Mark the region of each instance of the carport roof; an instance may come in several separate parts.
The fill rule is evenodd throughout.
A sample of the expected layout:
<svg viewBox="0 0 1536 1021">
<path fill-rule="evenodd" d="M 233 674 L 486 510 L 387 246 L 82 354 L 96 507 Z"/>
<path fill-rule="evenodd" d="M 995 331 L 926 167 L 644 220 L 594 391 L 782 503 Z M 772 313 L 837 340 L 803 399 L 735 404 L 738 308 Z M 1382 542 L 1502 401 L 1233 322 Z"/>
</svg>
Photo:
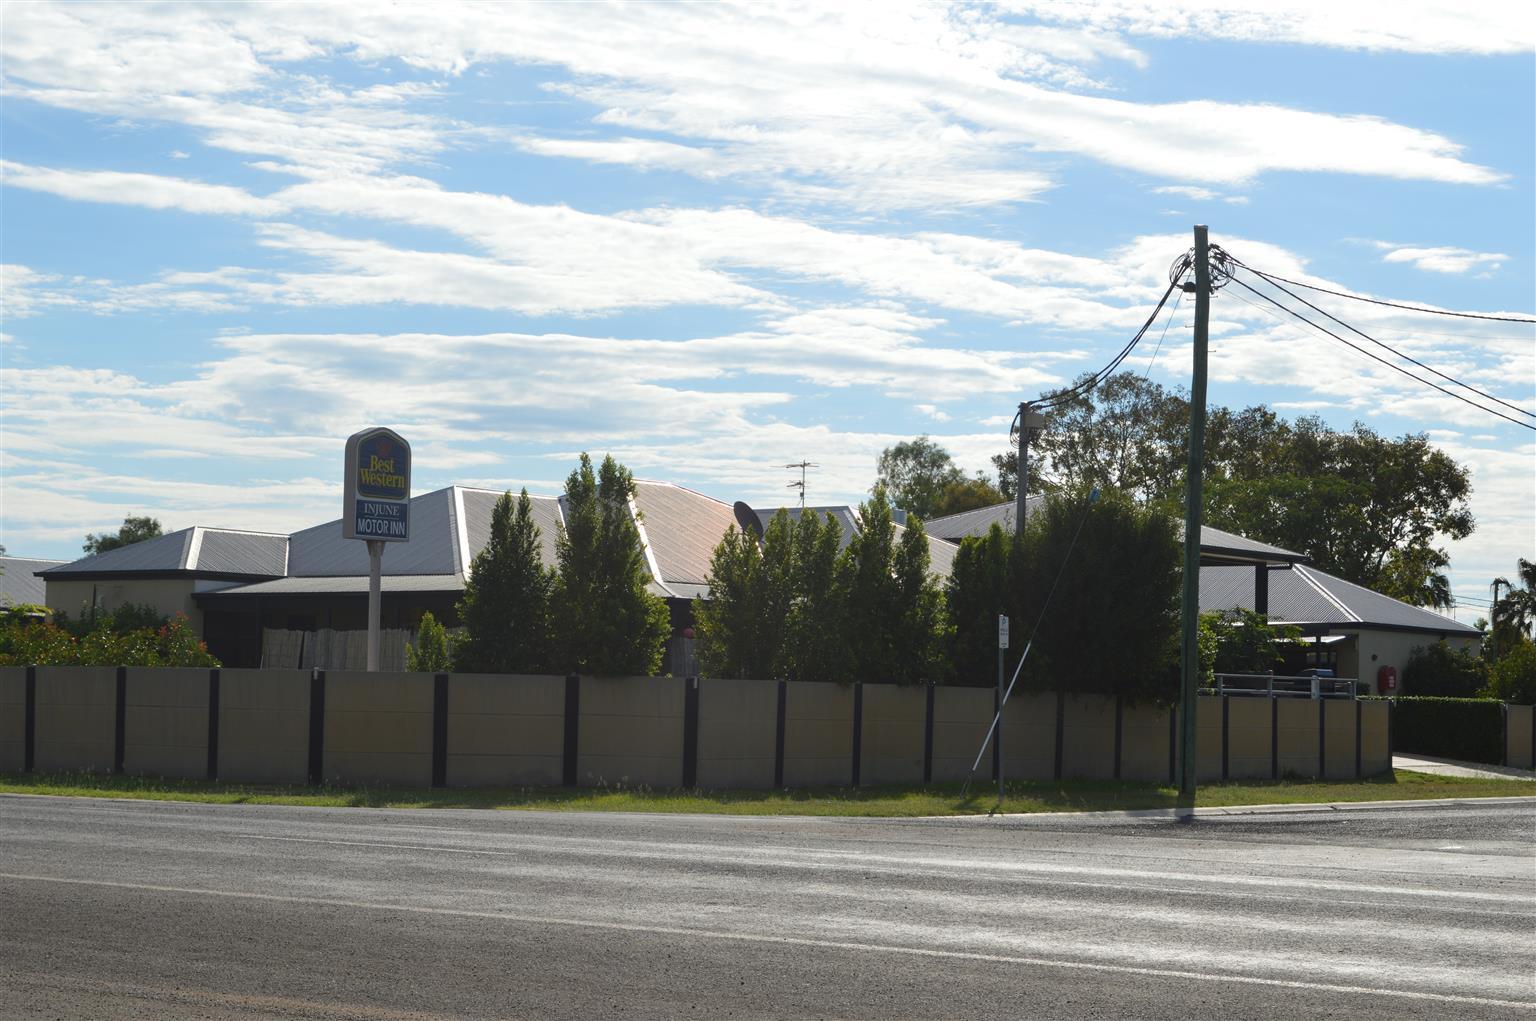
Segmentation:
<svg viewBox="0 0 1536 1021">
<path fill-rule="evenodd" d="M 1471 637 L 1480 634 L 1476 629 L 1427 609 L 1413 606 L 1310 567 L 1296 565 L 1286 569 L 1271 568 L 1268 572 L 1268 612 L 1271 619 L 1306 627 L 1317 626 L 1337 630 L 1357 627 Z M 1253 567 L 1249 566 L 1204 566 L 1200 573 L 1200 607 L 1203 612 L 1235 608 L 1254 609 Z"/>
</svg>

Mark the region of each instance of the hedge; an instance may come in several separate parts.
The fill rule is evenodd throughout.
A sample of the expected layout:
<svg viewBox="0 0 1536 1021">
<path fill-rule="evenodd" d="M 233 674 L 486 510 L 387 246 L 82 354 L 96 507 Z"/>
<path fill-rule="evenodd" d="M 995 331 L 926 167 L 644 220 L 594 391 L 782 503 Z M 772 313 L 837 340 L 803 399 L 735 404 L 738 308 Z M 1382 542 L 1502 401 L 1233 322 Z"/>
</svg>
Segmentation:
<svg viewBox="0 0 1536 1021">
<path fill-rule="evenodd" d="M 1480 763 L 1503 764 L 1505 760 L 1503 706 L 1499 701 L 1487 699 L 1429 697 L 1404 697 L 1395 699 L 1393 723 L 1393 750 Z"/>
</svg>

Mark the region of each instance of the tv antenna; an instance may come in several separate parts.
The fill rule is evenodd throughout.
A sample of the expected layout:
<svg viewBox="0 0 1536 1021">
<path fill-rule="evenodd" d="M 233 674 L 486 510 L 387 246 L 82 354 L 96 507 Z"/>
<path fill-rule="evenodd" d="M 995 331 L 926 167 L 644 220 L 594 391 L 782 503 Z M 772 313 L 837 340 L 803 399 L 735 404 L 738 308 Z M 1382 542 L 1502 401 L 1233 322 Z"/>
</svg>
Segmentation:
<svg viewBox="0 0 1536 1021">
<path fill-rule="evenodd" d="M 806 470 L 810 468 L 820 468 L 819 464 L 804 460 L 782 466 L 787 469 L 800 469 L 800 479 L 787 484 L 786 488 L 799 489 L 800 509 L 804 510 L 806 503 Z"/>
</svg>

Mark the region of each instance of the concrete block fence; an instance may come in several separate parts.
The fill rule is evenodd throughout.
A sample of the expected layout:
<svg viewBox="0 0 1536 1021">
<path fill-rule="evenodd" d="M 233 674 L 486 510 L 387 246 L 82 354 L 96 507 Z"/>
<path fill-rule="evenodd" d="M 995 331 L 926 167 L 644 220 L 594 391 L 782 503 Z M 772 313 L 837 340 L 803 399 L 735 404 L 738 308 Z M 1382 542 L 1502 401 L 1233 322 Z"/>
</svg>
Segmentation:
<svg viewBox="0 0 1536 1021">
<path fill-rule="evenodd" d="M 965 779 L 996 708 L 991 689 L 713 679 L 564 677 L 345 671 L 59 667 L 0 667 L 0 771 L 73 770 L 256 782 L 362 783 L 417 786 L 612 785 L 757 789 L 926 783 Z M 1203 696 L 1197 714 L 1199 778 L 1368 777 L 1390 768 L 1390 703 Z M 1009 701 L 1000 740 L 982 761 L 977 779 L 993 778 L 999 761 L 1010 779 L 1087 778 L 1171 782 L 1177 771 L 1177 720 L 1173 710 L 1124 703 L 1112 697 L 1028 693 Z M 1531 708 L 1512 705 L 1505 715 L 1510 765 L 1529 765 L 1534 751 Z"/>
</svg>

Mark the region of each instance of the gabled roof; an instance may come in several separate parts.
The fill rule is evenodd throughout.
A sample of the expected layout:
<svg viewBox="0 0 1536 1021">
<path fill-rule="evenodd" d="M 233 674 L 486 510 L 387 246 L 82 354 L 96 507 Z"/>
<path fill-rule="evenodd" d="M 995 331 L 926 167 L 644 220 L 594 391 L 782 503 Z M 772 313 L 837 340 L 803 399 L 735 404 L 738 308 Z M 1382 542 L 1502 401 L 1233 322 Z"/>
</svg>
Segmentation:
<svg viewBox="0 0 1536 1021">
<path fill-rule="evenodd" d="M 1262 562 L 1282 564 L 1303 562 L 1307 559 L 1305 555 L 1202 524 L 1201 531 L 1202 563 Z M 1014 530 L 1015 504 L 1011 501 L 937 518 L 924 523 L 929 534 L 957 543 L 966 536 L 984 536 L 995 523 L 1010 535 Z M 1026 515 L 1032 519 L 1046 503 L 1049 496 L 1038 494 L 1028 497 Z M 1182 540 L 1182 522 L 1178 532 Z"/>
<path fill-rule="evenodd" d="M 45 582 L 35 575 L 39 572 L 68 562 L 62 561 L 0 556 L 0 605 L 10 606 L 27 605 L 41 605 L 45 603 Z"/>
<path fill-rule="evenodd" d="M 1288 569 L 1271 569 L 1268 573 L 1268 613 L 1272 619 L 1298 625 L 1320 625 L 1334 629 L 1359 627 L 1420 632 L 1428 634 L 1476 636 L 1479 632 L 1471 627 L 1424 608 L 1410 605 L 1310 567 L 1296 565 Z M 1254 609 L 1254 569 L 1240 566 L 1205 566 L 1200 571 L 1200 607 L 1203 612 L 1240 607 Z"/>
<path fill-rule="evenodd" d="M 676 584 L 706 585 L 714 549 L 735 522 L 732 505 L 670 483 L 636 480 L 634 503 L 639 513 L 638 523 L 653 562 L 653 571 L 659 580 L 670 589 Z"/>
<path fill-rule="evenodd" d="M 279 533 L 254 532 L 195 526 L 38 571 L 46 579 L 111 577 L 125 575 L 187 574 L 215 578 L 280 577 L 287 572 L 289 537 Z"/>
</svg>

